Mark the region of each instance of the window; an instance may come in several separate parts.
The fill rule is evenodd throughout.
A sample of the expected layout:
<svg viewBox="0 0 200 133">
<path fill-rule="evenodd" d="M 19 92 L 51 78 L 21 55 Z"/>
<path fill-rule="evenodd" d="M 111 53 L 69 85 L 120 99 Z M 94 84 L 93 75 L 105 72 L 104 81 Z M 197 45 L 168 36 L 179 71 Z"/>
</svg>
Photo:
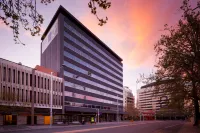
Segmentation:
<svg viewBox="0 0 200 133">
<path fill-rule="evenodd" d="M 24 100 L 24 90 L 22 88 L 22 103 Z"/>
<path fill-rule="evenodd" d="M 46 93 L 44 93 L 44 104 L 46 104 Z"/>
<path fill-rule="evenodd" d="M 38 91 L 38 103 L 40 103 L 39 96 L 40 98 L 40 93 Z"/>
<path fill-rule="evenodd" d="M 15 70 L 13 70 L 13 83 L 15 83 Z"/>
<path fill-rule="evenodd" d="M 34 91 L 34 103 L 36 103 L 36 91 Z"/>
<path fill-rule="evenodd" d="M 11 69 L 9 67 L 8 71 L 9 75 L 8 73 L 8 82 L 11 82 Z"/>
<path fill-rule="evenodd" d="M 32 89 L 30 92 L 30 102 L 32 102 Z"/>
<path fill-rule="evenodd" d="M 28 87 L 28 73 L 26 73 L 26 84 Z"/>
<path fill-rule="evenodd" d="M 53 89 L 51 90 L 56 91 L 54 90 L 55 88 L 55 81 L 53 81 Z"/>
<path fill-rule="evenodd" d="M 48 88 L 47 88 L 49 91 L 49 86 L 50 86 L 49 82 L 49 78 L 48 80 Z"/>
<path fill-rule="evenodd" d="M 28 102 L 28 91 L 26 89 L 26 102 Z"/>
<path fill-rule="evenodd" d="M 19 96 L 20 98 L 19 93 L 19 88 L 17 88 L 17 101 L 19 101 Z"/>
<path fill-rule="evenodd" d="M 36 88 L 36 74 L 34 77 L 35 82 L 34 80 L 34 85 Z"/>
<path fill-rule="evenodd" d="M 4 67 L 3 72 L 3 81 L 6 81 L 6 67 Z"/>
<path fill-rule="evenodd" d="M 43 104 L 43 93 L 41 91 L 41 104 Z"/>
<path fill-rule="evenodd" d="M 47 104 L 49 104 L 49 94 L 47 94 Z"/>
<path fill-rule="evenodd" d="M 3 95 L 3 100 L 5 100 L 6 94 L 6 90 L 4 85 L 3 88 L 2 92 L 3 91 L 2 93 Z"/>
<path fill-rule="evenodd" d="M 20 84 L 20 71 L 18 71 L 18 84 Z"/>
<path fill-rule="evenodd" d="M 22 85 L 24 85 L 24 72 L 22 72 Z"/>
<path fill-rule="evenodd" d="M 41 77 L 41 88 L 43 88 L 43 77 Z"/>
<path fill-rule="evenodd" d="M 46 77 L 45 79 L 45 90 L 46 88 Z"/>
<path fill-rule="evenodd" d="M 7 96 L 6 96 L 8 101 L 10 101 L 11 97 L 10 93 L 11 95 L 10 87 L 8 87 L 7 92 Z"/>
<path fill-rule="evenodd" d="M 30 86 L 32 86 L 32 74 L 30 74 Z"/>
<path fill-rule="evenodd" d="M 38 75 L 38 88 L 40 88 L 40 77 Z"/>
</svg>

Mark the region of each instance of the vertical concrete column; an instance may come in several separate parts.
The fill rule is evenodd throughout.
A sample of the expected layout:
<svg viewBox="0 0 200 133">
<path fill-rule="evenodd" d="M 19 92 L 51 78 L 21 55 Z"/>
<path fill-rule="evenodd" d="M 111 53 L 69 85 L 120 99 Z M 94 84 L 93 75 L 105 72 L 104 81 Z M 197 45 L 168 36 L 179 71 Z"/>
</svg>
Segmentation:
<svg viewBox="0 0 200 133">
<path fill-rule="evenodd" d="M 31 125 L 34 125 L 34 94 L 35 80 L 35 75 L 34 77 L 35 73 L 35 69 L 32 69 L 32 93 L 31 106 Z"/>
</svg>

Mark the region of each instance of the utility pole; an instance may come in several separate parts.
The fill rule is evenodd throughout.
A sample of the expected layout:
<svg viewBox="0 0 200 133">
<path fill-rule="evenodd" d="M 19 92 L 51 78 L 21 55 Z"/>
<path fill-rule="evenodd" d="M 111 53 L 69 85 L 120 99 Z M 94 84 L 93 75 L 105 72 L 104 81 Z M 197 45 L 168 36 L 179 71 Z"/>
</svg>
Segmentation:
<svg viewBox="0 0 200 133">
<path fill-rule="evenodd" d="M 52 94 L 53 90 L 52 92 L 53 86 L 53 72 L 51 72 L 51 84 L 50 97 L 50 127 L 52 127 Z"/>
</svg>

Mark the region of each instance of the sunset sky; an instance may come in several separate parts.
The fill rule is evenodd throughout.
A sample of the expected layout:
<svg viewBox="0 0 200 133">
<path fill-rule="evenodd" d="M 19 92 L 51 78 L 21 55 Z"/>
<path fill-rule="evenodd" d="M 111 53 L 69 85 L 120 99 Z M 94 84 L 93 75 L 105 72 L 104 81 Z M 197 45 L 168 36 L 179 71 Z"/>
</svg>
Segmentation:
<svg viewBox="0 0 200 133">
<path fill-rule="evenodd" d="M 128 86 L 132 89 L 134 94 L 136 94 L 136 81 L 140 74 L 148 74 L 154 70 L 153 66 L 156 60 L 155 54 L 153 48 L 154 45 L 158 40 L 161 34 L 163 34 L 163 28 L 164 24 L 175 25 L 180 18 L 181 14 L 179 7 L 181 6 L 182 0 L 107 0 L 112 2 L 111 8 L 105 11 L 99 9 L 100 16 L 108 16 L 108 23 L 102 27 L 98 26 L 98 22 L 96 18 L 91 14 L 87 4 L 89 0 L 56 0 L 56 1 L 48 5 L 49 6 L 41 5 L 38 1 L 37 5 L 39 13 L 43 15 L 45 20 L 42 26 L 43 31 L 44 31 L 58 8 L 60 4 L 64 7 L 88 28 L 98 37 L 114 51 L 123 59 L 124 82 L 124 86 Z M 0 21 L 0 41 L 1 39 L 0 48 L 1 48 L 0 57 L 9 60 L 16 62 L 22 62 L 22 64 L 27 66 L 34 67 L 38 64 L 40 64 L 40 47 L 41 41 L 40 36 L 32 37 L 29 33 L 22 30 L 20 39 L 27 45 L 24 46 L 20 44 L 15 44 L 13 40 L 12 30 L 7 27 Z"/>
</svg>

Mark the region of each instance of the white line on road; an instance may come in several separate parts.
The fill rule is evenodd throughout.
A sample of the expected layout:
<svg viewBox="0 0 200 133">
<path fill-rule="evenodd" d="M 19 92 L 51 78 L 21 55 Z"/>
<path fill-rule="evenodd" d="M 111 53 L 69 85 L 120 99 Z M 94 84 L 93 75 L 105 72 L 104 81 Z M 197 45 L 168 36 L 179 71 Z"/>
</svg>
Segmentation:
<svg viewBox="0 0 200 133">
<path fill-rule="evenodd" d="M 143 123 L 134 124 L 122 125 L 114 126 L 104 127 L 96 128 L 84 129 L 74 130 L 70 131 L 58 132 L 55 133 L 77 133 L 91 131 L 99 130 L 108 129 L 115 128 L 124 127 L 136 125 L 141 125 L 151 123 L 156 123 L 154 122 L 147 122 Z"/>
</svg>

